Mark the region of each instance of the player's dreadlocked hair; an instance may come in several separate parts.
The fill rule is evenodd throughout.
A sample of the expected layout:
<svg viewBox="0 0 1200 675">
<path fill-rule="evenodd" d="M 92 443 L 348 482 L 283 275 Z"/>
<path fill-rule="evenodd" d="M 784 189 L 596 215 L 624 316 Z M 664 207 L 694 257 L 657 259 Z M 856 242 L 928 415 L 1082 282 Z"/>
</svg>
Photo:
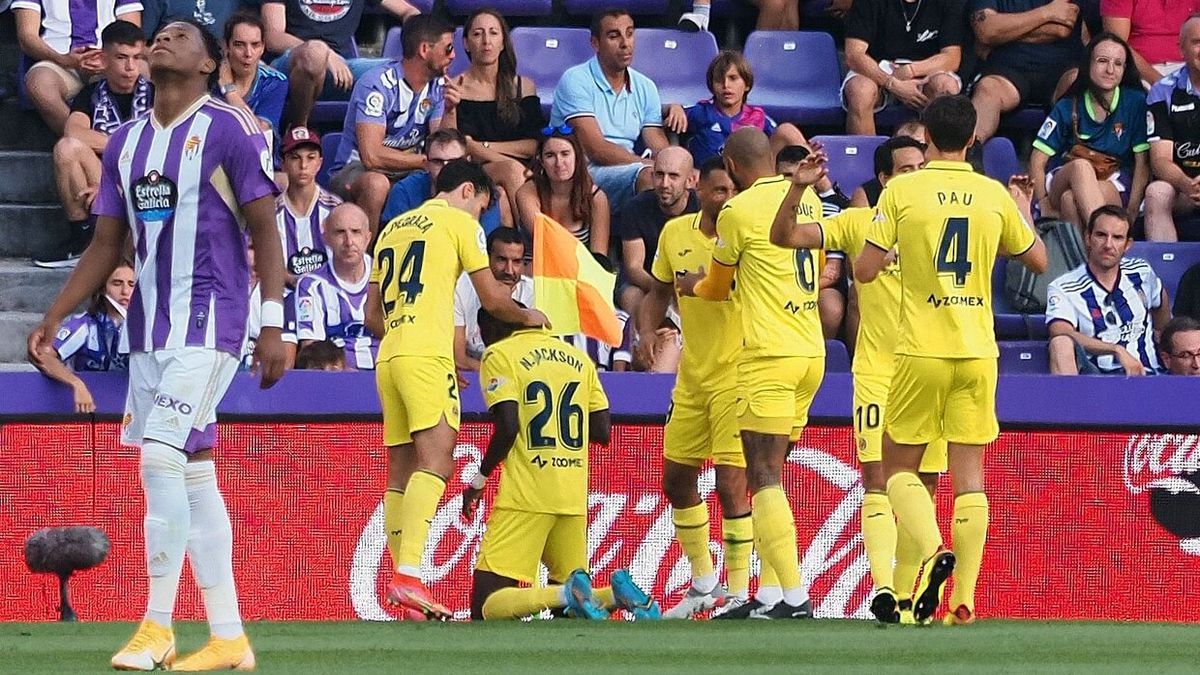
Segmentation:
<svg viewBox="0 0 1200 675">
<path fill-rule="evenodd" d="M 200 35 L 206 50 L 208 58 L 214 60 L 214 68 L 207 78 L 207 88 L 214 91 L 219 83 L 219 70 L 223 57 L 223 51 L 220 42 L 216 36 L 209 32 L 207 28 L 192 17 L 180 16 L 175 16 L 170 18 L 163 24 L 164 28 L 174 23 L 183 23 L 193 26 Z"/>
</svg>

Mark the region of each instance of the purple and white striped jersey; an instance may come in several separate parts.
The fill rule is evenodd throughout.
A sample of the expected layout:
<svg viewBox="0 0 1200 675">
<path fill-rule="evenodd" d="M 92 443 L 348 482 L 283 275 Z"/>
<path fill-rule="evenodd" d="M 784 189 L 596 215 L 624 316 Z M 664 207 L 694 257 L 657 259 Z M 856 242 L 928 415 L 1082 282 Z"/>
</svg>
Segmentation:
<svg viewBox="0 0 1200 675">
<path fill-rule="evenodd" d="M 622 334 L 622 343 L 615 349 L 602 341 L 581 333 L 572 335 L 560 336 L 561 339 L 587 354 L 600 371 L 613 371 L 616 362 L 624 362 L 632 367 L 635 330 L 635 325 L 630 319 L 629 314 L 621 310 L 616 310 L 616 318 L 621 326 Z"/>
<path fill-rule="evenodd" d="M 99 47 L 101 43 L 100 33 L 114 20 L 130 13 L 143 11 L 141 0 L 14 0 L 11 5 L 12 9 L 25 9 L 38 12 L 41 16 L 41 37 L 56 53 L 65 54 L 78 47 Z"/>
<path fill-rule="evenodd" d="M 204 96 L 167 127 L 161 127 L 152 113 L 125 124 L 110 137 L 103 158 L 103 173 L 92 213 L 129 223 L 135 247 L 137 282 L 128 311 L 127 328 L 131 353 L 186 347 L 214 348 L 239 356 L 247 327 L 250 275 L 240 206 L 278 193 L 271 175 L 272 163 L 265 139 L 252 115 L 236 107 Z"/>
<path fill-rule="evenodd" d="M 298 277 L 320 269 L 328 259 L 328 255 L 322 234 L 322 225 L 331 210 L 341 203 L 341 199 L 317 185 L 317 190 L 311 204 L 301 213 L 296 211 L 286 198 L 286 194 L 280 194 L 276 199 L 276 220 L 284 255 L 284 264 L 288 273 Z"/>
<path fill-rule="evenodd" d="M 330 263 L 300 279 L 294 295 L 296 314 L 296 338 L 302 342 L 308 340 L 317 341 L 330 340 L 344 349 L 346 367 L 361 370 L 373 370 L 380 340 L 368 331 L 364 323 L 371 264 L 371 256 L 364 255 L 364 275 L 357 285 L 339 278 Z"/>
</svg>

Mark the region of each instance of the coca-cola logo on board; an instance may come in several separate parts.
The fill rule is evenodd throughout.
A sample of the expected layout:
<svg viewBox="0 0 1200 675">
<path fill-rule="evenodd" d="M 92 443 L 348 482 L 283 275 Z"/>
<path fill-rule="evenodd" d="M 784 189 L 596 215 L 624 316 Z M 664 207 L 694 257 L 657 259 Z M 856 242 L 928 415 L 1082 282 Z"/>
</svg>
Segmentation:
<svg viewBox="0 0 1200 675">
<path fill-rule="evenodd" d="M 1174 492 L 1200 492 L 1195 483 L 1180 476 L 1200 471 L 1200 436 L 1179 434 L 1143 434 L 1131 436 L 1126 445 L 1124 456 L 1124 482 L 1131 494 L 1139 494 L 1151 489 L 1164 489 Z"/>
</svg>

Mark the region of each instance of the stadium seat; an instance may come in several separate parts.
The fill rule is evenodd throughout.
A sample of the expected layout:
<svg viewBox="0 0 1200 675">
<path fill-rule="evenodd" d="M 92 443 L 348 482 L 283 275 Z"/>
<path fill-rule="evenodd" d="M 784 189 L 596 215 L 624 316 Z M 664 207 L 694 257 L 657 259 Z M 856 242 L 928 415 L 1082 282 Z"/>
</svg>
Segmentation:
<svg viewBox="0 0 1200 675">
<path fill-rule="evenodd" d="M 832 36 L 824 32 L 754 31 L 747 39 L 744 52 L 755 72 L 755 85 L 749 97 L 751 103 L 762 106 L 778 122 L 791 122 L 799 124 L 840 125 L 844 123 L 844 113 L 839 100 L 841 73 L 836 49 Z"/>
<path fill-rule="evenodd" d="M 1028 107 L 1001 116 L 1000 123 L 1000 128 L 1009 128 L 1027 130 L 1034 130 L 1039 128 L 1043 123 L 1048 113 L 1044 108 L 1038 107 Z"/>
<path fill-rule="evenodd" d="M 340 144 L 343 133 L 337 132 L 333 132 L 324 135 L 321 139 L 322 155 L 322 166 L 316 177 L 318 184 L 329 189 L 330 170 Z"/>
<path fill-rule="evenodd" d="M 1011 307 L 1004 294 L 1005 272 L 1007 264 L 1011 262 L 1008 258 L 1001 257 L 996 259 L 992 275 L 992 306 L 994 317 L 994 328 L 996 337 L 1001 340 L 1020 340 L 1046 338 L 1045 314 L 1023 314 Z"/>
<path fill-rule="evenodd" d="M 841 341 L 835 340 L 825 340 L 826 352 L 826 372 L 849 372 L 851 363 L 849 355 L 845 346 Z"/>
<path fill-rule="evenodd" d="M 874 151 L 888 138 L 884 136 L 815 136 L 812 140 L 822 144 L 829 158 L 828 168 L 831 179 L 840 186 L 844 193 L 849 195 L 857 188 L 874 177 Z"/>
<path fill-rule="evenodd" d="M 614 6 L 612 0 L 563 0 L 562 6 L 570 16 L 591 16 L 599 13 Z M 670 3 L 668 0 L 629 0 L 618 4 L 621 8 L 633 15 L 659 15 L 666 14 Z"/>
<path fill-rule="evenodd" d="M 707 67 L 718 52 L 716 40 L 711 32 L 686 33 L 673 29 L 646 28 L 636 30 L 636 49 L 633 67 L 651 79 L 657 86 L 662 104 L 676 103 L 686 106 L 711 97 L 706 82 Z"/>
<path fill-rule="evenodd" d="M 985 174 L 1005 184 L 1014 175 L 1021 173 L 1021 167 L 1011 140 L 1005 137 L 996 136 L 985 142 L 983 149 L 983 162 Z"/>
<path fill-rule="evenodd" d="M 400 59 L 403 51 L 401 38 L 403 29 L 399 26 L 394 26 L 387 31 L 381 52 L 381 57 L 385 58 Z"/>
<path fill-rule="evenodd" d="M 546 16 L 552 14 L 552 0 L 446 0 L 445 7 L 448 12 L 455 16 L 467 16 L 479 9 L 491 8 L 496 10 L 506 17 L 513 16 L 523 17 Z"/>
<path fill-rule="evenodd" d="M 1000 354 L 998 367 L 1000 373 L 1007 373 L 1044 374 L 1049 373 L 1048 343 L 1040 340 L 1031 340 L 1027 341 L 998 342 Z"/>
<path fill-rule="evenodd" d="M 518 72 L 532 79 L 536 85 L 544 113 L 548 114 L 553 101 L 555 88 L 562 74 L 567 68 L 585 62 L 595 54 L 591 47 L 589 30 L 584 28 L 541 27 L 520 27 L 513 29 L 511 36 L 517 57 Z"/>
<path fill-rule="evenodd" d="M 1193 265 L 1200 263 L 1200 242 L 1145 242 L 1139 241 L 1134 244 L 1126 256 L 1146 259 L 1161 279 L 1172 303 L 1176 293 L 1181 277 Z"/>
<path fill-rule="evenodd" d="M 455 30 L 453 38 L 453 42 L 455 47 L 455 57 L 446 73 L 450 77 L 455 77 L 466 71 L 470 66 L 470 60 L 465 49 L 463 39 L 463 26 L 458 26 Z"/>
</svg>

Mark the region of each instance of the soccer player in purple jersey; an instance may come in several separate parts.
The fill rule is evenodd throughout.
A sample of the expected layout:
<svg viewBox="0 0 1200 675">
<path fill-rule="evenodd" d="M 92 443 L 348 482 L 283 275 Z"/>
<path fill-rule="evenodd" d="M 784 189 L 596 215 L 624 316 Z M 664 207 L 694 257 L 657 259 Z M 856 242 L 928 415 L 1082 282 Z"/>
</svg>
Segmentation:
<svg viewBox="0 0 1200 675">
<path fill-rule="evenodd" d="M 148 58 L 157 96 L 151 114 L 124 125 L 113 134 L 104 153 L 102 178 L 92 212 L 97 216 L 96 235 L 67 284 L 27 342 L 31 358 L 49 350 L 60 322 L 117 266 L 126 236 L 132 234 L 138 279 L 126 321 L 130 344 L 130 382 L 123 425 L 123 442 L 141 447 L 140 472 L 146 501 L 145 542 L 149 586 L 147 614 L 134 636 L 112 659 L 113 667 L 143 671 L 166 666 L 188 671 L 254 667 L 254 656 L 242 628 L 232 570 L 232 529 L 224 501 L 217 487 L 212 451 L 216 438 L 215 409 L 232 380 L 246 329 L 250 278 L 243 227 L 246 223 L 256 251 L 256 271 L 261 284 L 262 326 L 254 352 L 265 389 L 282 377 L 284 353 L 281 341 L 283 272 L 281 246 L 275 226 L 270 156 L 257 123 L 247 112 L 209 97 L 222 56 L 218 41 L 191 20 L 169 23 L 156 35 Z M 176 663 L 171 619 L 186 550 L 201 591 L 213 638 L 198 652 Z"/>
</svg>

